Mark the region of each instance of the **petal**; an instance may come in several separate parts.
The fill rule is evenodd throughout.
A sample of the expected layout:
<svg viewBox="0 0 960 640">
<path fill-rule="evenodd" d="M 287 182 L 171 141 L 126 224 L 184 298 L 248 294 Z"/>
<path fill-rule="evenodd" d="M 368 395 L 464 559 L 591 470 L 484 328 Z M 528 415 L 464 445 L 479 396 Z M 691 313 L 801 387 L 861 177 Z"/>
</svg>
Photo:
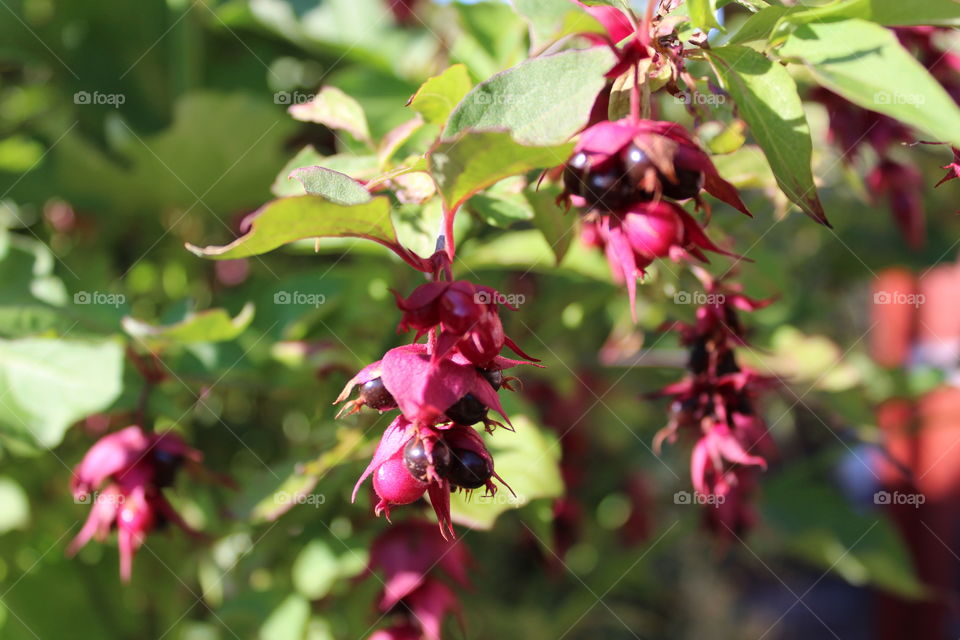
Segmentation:
<svg viewBox="0 0 960 640">
<path fill-rule="evenodd" d="M 76 468 L 71 481 L 75 495 L 84 495 L 93 489 L 99 487 L 108 477 L 124 470 L 137 461 L 150 446 L 151 440 L 140 426 L 133 425 L 103 437 L 90 448 Z"/>
<path fill-rule="evenodd" d="M 351 501 L 355 502 L 358 491 L 363 482 L 384 462 L 393 456 L 410 438 L 412 433 L 411 423 L 402 416 L 398 416 L 385 430 L 370 462 L 356 484 L 351 497 Z"/>
</svg>

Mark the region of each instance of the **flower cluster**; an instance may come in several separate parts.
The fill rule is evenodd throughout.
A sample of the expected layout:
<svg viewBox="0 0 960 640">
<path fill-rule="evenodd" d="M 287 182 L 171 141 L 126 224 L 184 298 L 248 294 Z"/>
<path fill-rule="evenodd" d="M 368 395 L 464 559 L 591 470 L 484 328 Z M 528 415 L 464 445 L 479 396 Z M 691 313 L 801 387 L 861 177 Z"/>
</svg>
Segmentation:
<svg viewBox="0 0 960 640">
<path fill-rule="evenodd" d="M 680 124 L 629 117 L 616 121 L 604 121 L 593 125 L 582 133 L 563 172 L 564 192 L 561 197 L 586 212 L 583 230 L 585 241 L 604 250 L 615 279 L 627 285 L 632 308 L 636 300 L 636 281 L 656 258 L 669 257 L 675 261 L 691 257 L 707 262 L 705 250 L 730 255 L 710 240 L 699 223 L 675 201 L 692 199 L 699 208 L 708 208 L 700 196 L 703 190 L 749 215 L 735 188 L 721 177 L 708 156 Z"/>
<path fill-rule="evenodd" d="M 443 574 L 461 586 L 469 586 L 467 571 L 471 563 L 471 558 L 466 548 L 458 542 L 444 539 L 430 523 L 418 520 L 408 520 L 386 530 L 372 543 L 368 570 L 379 574 L 384 587 L 377 607 L 384 615 L 395 614 L 390 627 L 376 631 L 369 640 L 440 640 L 443 619 L 452 612 L 460 616 L 461 606 L 451 587 L 439 576 Z"/>
<path fill-rule="evenodd" d="M 193 536 L 201 536 L 183 521 L 163 495 L 162 489 L 172 485 L 177 471 L 185 463 L 197 468 L 203 458 L 200 452 L 187 446 L 176 432 L 148 433 L 136 424 L 102 438 L 90 448 L 74 472 L 71 482 L 75 500 L 92 503 L 92 509 L 84 526 L 68 547 L 68 554 L 73 555 L 92 538 L 103 540 L 114 527 L 117 531 L 120 556 L 120 573 L 123 580 L 128 582 L 131 576 L 133 556 L 150 532 L 172 522 Z"/>
<path fill-rule="evenodd" d="M 916 139 L 909 127 L 894 119 L 876 112 L 863 109 L 824 88 L 817 88 L 811 94 L 811 98 L 826 106 L 829 118 L 829 139 L 840 148 L 844 161 L 850 163 L 856 159 L 865 145 L 872 148 L 880 159 L 867 176 L 867 183 L 871 194 L 886 197 L 898 228 L 909 245 L 914 248 L 922 247 L 925 231 L 923 196 L 924 178 L 914 166 L 897 161 L 890 156 L 894 145 L 915 143 Z M 937 38 L 950 30 L 924 26 L 900 28 L 894 30 L 903 45 L 912 51 L 954 100 L 960 102 L 960 55 L 937 46 Z M 895 103 L 922 100 L 922 96 L 892 92 L 880 92 L 874 97 L 878 102 Z M 957 176 L 956 164 L 960 151 L 954 150 L 954 162 L 943 167 L 949 172 L 937 185 Z"/>
<path fill-rule="evenodd" d="M 696 436 L 691 459 L 692 488 L 700 495 L 713 498 L 706 501 L 714 505 L 708 512 L 708 522 L 719 535 L 737 534 L 749 527 L 754 519 L 747 499 L 752 489 L 754 471 L 767 468 L 763 454 L 769 454 L 771 447 L 767 427 L 755 408 L 755 401 L 759 392 L 773 385 L 773 380 L 738 365 L 734 348 L 744 344 L 744 331 L 736 311 L 752 311 L 767 305 L 771 300 L 753 300 L 742 294 L 738 288 L 704 277 L 709 301 L 697 309 L 696 320 L 692 325 L 677 323 L 671 327 L 680 332 L 681 343 L 689 348 L 688 374 L 684 379 L 661 390 L 657 395 L 672 398 L 669 424 L 657 434 L 655 444 L 658 449 L 664 441 L 674 442 L 682 432 Z"/>
<path fill-rule="evenodd" d="M 357 397 L 346 404 L 340 414 L 355 412 L 366 406 L 381 412 L 399 410 L 399 414 L 384 432 L 371 461 L 354 488 L 354 500 L 361 484 L 371 475 L 378 500 L 374 511 L 389 518 L 391 506 L 413 503 L 428 494 L 444 535 L 453 534 L 450 510 L 450 491 L 470 491 L 483 487 L 492 495 L 497 490 L 493 459 L 473 425 L 481 422 L 488 432 L 503 424 L 488 415 L 491 409 L 509 423 L 497 395 L 501 388 L 510 389 L 510 378 L 503 372 L 520 364 L 534 364 L 504 332 L 499 315 L 499 292 L 464 281 L 436 280 L 418 287 L 408 298 L 397 297 L 397 304 L 403 313 L 399 331 L 416 330 L 416 340 L 427 334 L 427 343 L 413 343 L 389 350 L 380 360 L 365 367 L 349 381 L 336 402 L 346 401 L 357 388 Z M 505 345 L 528 360 L 515 360 L 499 355 Z M 442 264 L 446 255 L 440 251 L 435 257 Z M 449 263 L 435 274 L 449 269 Z"/>
</svg>

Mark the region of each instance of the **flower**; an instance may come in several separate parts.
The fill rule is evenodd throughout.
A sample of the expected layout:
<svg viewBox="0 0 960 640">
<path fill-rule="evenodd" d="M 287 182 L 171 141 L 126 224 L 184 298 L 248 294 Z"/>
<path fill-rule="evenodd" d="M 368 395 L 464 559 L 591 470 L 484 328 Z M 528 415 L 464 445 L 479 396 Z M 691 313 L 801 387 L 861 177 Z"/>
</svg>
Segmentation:
<svg viewBox="0 0 960 640">
<path fill-rule="evenodd" d="M 720 282 L 704 272 L 697 271 L 706 288 L 705 303 L 697 308 L 695 324 L 676 323 L 670 327 L 680 332 L 680 342 L 689 348 L 688 373 L 683 379 L 666 387 L 656 394 L 672 398 L 669 423 L 656 434 L 654 447 L 658 451 L 664 441 L 674 442 L 682 431 L 697 438 L 691 453 L 691 483 L 697 493 L 712 498 L 706 502 L 712 506 L 706 522 L 718 534 L 741 531 L 753 521 L 743 487 L 756 469 L 765 469 L 772 447 L 766 425 L 754 408 L 758 393 L 775 384 L 775 380 L 740 366 L 734 348 L 745 344 L 744 331 L 736 310 L 752 311 L 765 306 L 772 300 L 754 300 L 744 295 L 739 287 Z"/>
<path fill-rule="evenodd" d="M 641 202 L 620 216 L 604 216 L 599 220 L 597 230 L 615 281 L 626 284 L 633 314 L 636 321 L 636 281 L 645 275 L 645 268 L 657 258 L 669 256 L 675 261 L 691 256 L 706 262 L 705 250 L 735 257 L 735 254 L 724 251 L 712 242 L 692 216 L 675 204 L 664 200 L 649 202 Z"/>
<path fill-rule="evenodd" d="M 187 446 L 177 433 L 147 433 L 137 424 L 103 437 L 91 447 L 75 470 L 71 482 L 74 495 L 79 501 L 92 502 L 92 509 L 84 526 L 68 547 L 67 554 L 72 556 L 92 538 L 103 540 L 115 526 L 118 533 L 121 578 L 128 582 L 131 576 L 133 556 L 151 530 L 168 522 L 173 522 L 191 535 L 200 535 L 188 526 L 165 498 L 161 489 L 172 484 L 176 472 L 183 463 L 198 465 L 202 457 L 200 452 Z"/>
<path fill-rule="evenodd" d="M 354 502 L 361 485 L 372 475 L 375 492 L 379 498 L 374 510 L 377 516 L 384 514 L 389 521 L 392 506 L 409 504 L 428 494 L 443 536 L 454 536 L 450 508 L 450 493 L 456 490 L 471 491 L 484 486 L 488 495 L 493 495 L 498 491 L 493 479 L 509 487 L 495 472 L 493 459 L 479 434 L 471 427 L 454 423 L 441 427 L 429 427 L 412 423 L 402 416 L 398 416 L 385 431 L 370 462 L 356 483 L 352 496 Z"/>
<path fill-rule="evenodd" d="M 446 540 L 428 522 L 411 520 L 399 524 L 380 534 L 371 547 L 368 571 L 383 573 L 383 593 L 377 608 L 384 613 L 397 612 L 400 617 L 393 626 L 375 633 L 370 640 L 400 640 L 415 639 L 439 640 L 443 619 L 451 612 L 461 615 L 460 603 L 452 589 L 438 578 L 442 572 L 462 586 L 469 586 L 467 571 L 472 562 L 467 548 L 458 542 Z"/>
<path fill-rule="evenodd" d="M 667 197 L 680 200 L 693 198 L 700 207 L 706 207 L 699 194 L 702 189 L 744 213 L 750 215 L 733 185 L 721 178 L 709 157 L 682 126 L 672 122 L 626 118 L 620 120 L 600 122 L 583 130 L 564 172 L 565 194 L 575 206 L 617 214 L 630 208 L 637 203 Z"/>
<path fill-rule="evenodd" d="M 441 327 L 441 335 L 432 354 L 431 362 L 435 364 L 455 347 L 469 360 L 477 366 L 486 366 L 497 356 L 505 344 L 522 357 L 529 359 L 504 333 L 499 316 L 499 303 L 504 297 L 494 289 L 464 281 L 435 281 L 417 287 L 409 297 L 404 299 L 394 292 L 398 307 L 404 312 L 398 331 L 417 330 L 417 339 L 437 327 Z"/>
<path fill-rule="evenodd" d="M 502 371 L 523 364 L 540 365 L 524 360 L 515 360 L 498 356 L 489 361 L 486 369 L 480 369 L 459 351 L 454 351 L 434 365 L 426 344 L 410 344 L 389 350 L 381 360 L 368 365 L 349 381 L 335 402 L 342 402 L 349 398 L 355 388 L 361 387 L 360 397 L 346 405 L 340 413 L 353 413 L 370 401 L 364 397 L 363 391 L 368 383 L 379 380 L 395 406 L 399 408 L 407 422 L 427 425 L 451 420 L 447 412 L 459 404 L 468 396 L 482 407 L 496 411 L 509 423 L 497 396 L 499 385 L 492 384 L 491 379 L 502 379 Z M 485 425 L 499 425 L 484 414 L 475 421 L 483 420 Z"/>
</svg>

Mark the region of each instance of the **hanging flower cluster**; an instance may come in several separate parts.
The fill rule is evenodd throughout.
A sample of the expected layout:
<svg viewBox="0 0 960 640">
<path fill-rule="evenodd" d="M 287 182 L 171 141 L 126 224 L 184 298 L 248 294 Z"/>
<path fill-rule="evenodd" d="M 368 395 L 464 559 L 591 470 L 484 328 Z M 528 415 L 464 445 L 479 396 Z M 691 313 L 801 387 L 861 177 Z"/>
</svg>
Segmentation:
<svg viewBox="0 0 960 640">
<path fill-rule="evenodd" d="M 694 325 L 676 323 L 671 328 L 680 332 L 681 343 L 689 349 L 688 373 L 684 379 L 665 388 L 655 395 L 672 398 L 669 424 L 656 435 L 655 445 L 658 450 L 664 441 L 675 442 L 681 433 L 688 433 L 696 438 L 691 457 L 691 478 L 698 500 L 716 507 L 707 511 L 708 524 L 719 535 L 739 534 L 752 524 L 754 518 L 748 499 L 753 488 L 755 470 L 767 468 L 764 455 L 771 452 L 772 446 L 764 420 L 756 411 L 755 401 L 758 394 L 773 385 L 774 381 L 738 364 L 734 348 L 744 344 L 744 331 L 736 311 L 752 311 L 770 304 L 770 300 L 754 300 L 744 295 L 733 285 L 724 285 L 700 273 L 706 288 L 706 303 L 698 307 Z"/>
<path fill-rule="evenodd" d="M 466 573 L 472 562 L 468 549 L 457 541 L 445 539 L 431 523 L 419 520 L 407 520 L 383 531 L 371 546 L 368 570 L 379 575 L 384 587 L 376 608 L 383 614 L 393 616 L 390 626 L 375 632 L 369 640 L 440 640 L 443 621 L 451 613 L 461 616 L 462 607 L 455 593 L 441 575 L 464 587 L 471 586 Z"/>
<path fill-rule="evenodd" d="M 915 167 L 891 158 L 891 151 L 896 145 L 916 143 L 916 139 L 909 127 L 894 119 L 876 112 L 860 108 L 829 90 L 817 87 L 809 96 L 826 107 L 829 117 L 828 139 L 840 148 L 844 162 L 853 163 L 865 145 L 871 147 L 880 159 L 867 176 L 867 185 L 871 194 L 886 197 L 896 224 L 909 246 L 916 249 L 923 245 L 925 230 L 923 199 L 924 177 Z M 960 55 L 940 47 L 937 43 L 938 36 L 948 34 L 951 29 L 920 26 L 893 29 L 902 44 L 911 51 L 954 100 L 960 103 Z M 878 100 L 899 101 L 916 99 L 915 96 L 899 95 L 894 88 L 889 94 L 878 94 Z M 960 152 L 954 149 L 954 162 L 943 167 L 949 172 L 936 186 L 956 176 L 955 164 Z"/>
<path fill-rule="evenodd" d="M 692 199 L 699 208 L 708 208 L 700 196 L 703 190 L 749 215 L 735 188 L 721 177 L 708 156 L 682 126 L 671 122 L 644 120 L 630 117 L 621 120 L 596 123 L 582 133 L 564 170 L 564 198 L 587 213 L 584 222 L 584 236 L 587 242 L 604 250 L 615 279 L 626 284 L 633 308 L 636 301 L 636 279 L 644 276 L 644 269 L 657 258 L 668 257 L 676 261 L 687 258 L 707 261 L 705 250 L 732 256 L 710 240 L 699 223 L 675 201 Z"/>
<path fill-rule="evenodd" d="M 187 525 L 163 495 L 163 489 L 172 485 L 178 470 L 185 463 L 197 470 L 202 459 L 200 452 L 187 446 L 180 436 L 173 432 L 149 433 L 136 424 L 103 437 L 90 448 L 74 471 L 71 483 L 75 500 L 92 503 L 91 512 L 84 526 L 68 547 L 68 554 L 73 555 L 93 537 L 103 541 L 114 528 L 117 532 L 120 557 L 120 575 L 125 582 L 131 578 L 133 556 L 151 531 L 162 528 L 171 521 L 192 536 L 203 537 Z"/>
<path fill-rule="evenodd" d="M 490 417 L 491 409 L 509 423 L 497 395 L 501 388 L 510 389 L 510 378 L 503 372 L 518 365 L 534 363 L 505 333 L 498 313 L 503 296 L 493 289 L 464 281 L 452 281 L 447 253 L 438 250 L 431 262 L 436 265 L 433 281 L 416 288 L 408 298 L 395 297 L 403 315 L 399 325 L 399 331 L 416 330 L 415 340 L 428 335 L 428 341 L 390 349 L 380 360 L 365 367 L 349 381 L 336 402 L 344 402 L 357 390 L 356 397 L 345 405 L 342 413 L 353 413 L 366 406 L 381 412 L 396 410 L 400 412 L 384 432 L 371 461 L 354 488 L 353 500 L 364 481 L 371 476 L 378 500 L 374 511 L 389 518 L 391 506 L 413 503 L 428 494 L 444 535 L 453 534 L 450 510 L 450 491 L 470 491 L 483 487 L 492 495 L 498 489 L 493 479 L 506 483 L 494 472 L 494 460 L 473 425 L 481 422 L 488 432 L 504 424 Z M 526 360 L 515 360 L 499 355 L 505 345 Z"/>
</svg>

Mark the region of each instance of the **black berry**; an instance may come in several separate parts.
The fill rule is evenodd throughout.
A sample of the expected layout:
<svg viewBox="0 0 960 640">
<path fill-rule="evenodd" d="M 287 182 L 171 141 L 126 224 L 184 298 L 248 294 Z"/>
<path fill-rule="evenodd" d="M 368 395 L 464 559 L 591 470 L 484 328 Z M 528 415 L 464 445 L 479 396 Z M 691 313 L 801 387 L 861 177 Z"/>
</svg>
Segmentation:
<svg viewBox="0 0 960 640">
<path fill-rule="evenodd" d="M 451 484 L 467 489 L 476 489 L 482 486 L 491 478 L 493 470 L 489 462 L 481 455 L 473 451 L 464 449 L 452 450 L 451 462 L 447 477 Z"/>
<path fill-rule="evenodd" d="M 426 450 L 426 446 L 423 440 L 414 437 L 405 445 L 403 457 L 406 468 L 413 477 L 424 482 L 428 480 L 428 470 L 430 463 Z M 449 447 L 441 440 L 435 440 L 431 451 L 433 466 L 438 476 L 443 477 L 447 475 L 451 461 L 451 455 Z"/>
<path fill-rule="evenodd" d="M 624 168 L 620 162 L 610 161 L 607 167 L 594 169 L 588 172 L 585 179 L 585 188 L 582 196 L 586 201 L 589 208 L 594 208 L 606 211 L 616 211 L 624 209 L 635 202 L 638 198 L 638 194 L 626 177 Z"/>
<path fill-rule="evenodd" d="M 498 370 L 478 369 L 479 373 L 484 377 L 495 391 L 499 391 L 503 383 L 503 375 L 502 370 Z"/>
<path fill-rule="evenodd" d="M 675 170 L 677 182 L 673 182 L 661 175 L 662 191 L 663 195 L 672 199 L 681 200 L 691 198 L 697 195 L 700 191 L 703 185 L 704 177 L 702 172 L 688 169 L 682 169 L 678 167 Z"/>
<path fill-rule="evenodd" d="M 724 375 L 732 373 L 737 373 L 741 371 L 736 361 L 734 353 L 732 350 L 727 350 L 719 355 L 717 362 L 716 371 L 716 375 Z"/>
<path fill-rule="evenodd" d="M 688 369 L 695 374 L 699 374 L 703 373 L 707 370 L 709 363 L 709 354 L 707 350 L 706 344 L 703 340 L 699 340 L 690 347 L 688 363 Z"/>
<path fill-rule="evenodd" d="M 588 158 L 585 153 L 579 152 L 570 158 L 564 169 L 563 175 L 564 185 L 567 192 L 579 196 L 583 196 L 584 186 L 584 176 L 588 163 Z"/>
<path fill-rule="evenodd" d="M 175 476 L 183 461 L 183 457 L 157 448 L 152 451 L 153 458 L 154 478 L 154 484 L 158 487 L 167 487 L 173 484 Z"/>
<path fill-rule="evenodd" d="M 360 389 L 360 398 L 364 404 L 376 410 L 383 411 L 393 409 L 397 407 L 396 401 L 385 387 L 380 376 L 363 384 Z"/>
<path fill-rule="evenodd" d="M 484 419 L 489 409 L 484 405 L 472 394 L 468 393 L 453 405 L 446 410 L 446 414 L 449 419 L 458 424 L 465 425 L 472 425 Z"/>
</svg>

